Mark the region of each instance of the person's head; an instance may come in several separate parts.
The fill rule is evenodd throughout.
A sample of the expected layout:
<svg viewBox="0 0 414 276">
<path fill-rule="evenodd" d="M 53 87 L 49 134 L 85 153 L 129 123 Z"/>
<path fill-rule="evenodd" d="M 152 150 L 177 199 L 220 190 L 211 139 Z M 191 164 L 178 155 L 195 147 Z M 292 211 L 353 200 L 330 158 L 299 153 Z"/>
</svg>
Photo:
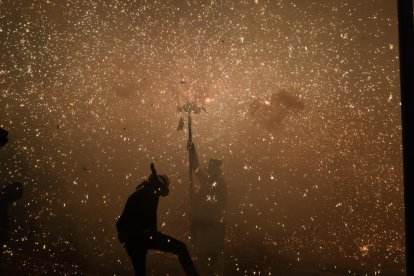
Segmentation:
<svg viewBox="0 0 414 276">
<path fill-rule="evenodd" d="M 208 175 L 212 177 L 218 177 L 222 175 L 222 160 L 215 159 L 211 159 L 209 160 L 208 171 Z"/>
<path fill-rule="evenodd" d="M 3 198 L 10 204 L 13 203 L 19 199 L 22 198 L 23 194 L 23 185 L 19 182 L 13 182 L 5 187 L 2 191 L 1 193 Z"/>
<path fill-rule="evenodd" d="M 169 187 L 170 183 L 169 179 L 167 175 L 158 175 L 158 179 L 156 179 L 152 176 L 154 175 L 150 175 L 149 180 L 152 185 L 155 185 L 155 191 L 161 196 L 165 197 L 169 195 Z"/>
</svg>

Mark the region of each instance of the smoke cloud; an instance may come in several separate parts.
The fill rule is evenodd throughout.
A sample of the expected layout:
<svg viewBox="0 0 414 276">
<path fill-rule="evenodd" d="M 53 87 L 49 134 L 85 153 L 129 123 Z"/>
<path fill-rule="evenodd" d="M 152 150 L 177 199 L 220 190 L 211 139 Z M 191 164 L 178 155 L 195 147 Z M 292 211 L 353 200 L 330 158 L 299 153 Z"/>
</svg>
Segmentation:
<svg viewBox="0 0 414 276">
<path fill-rule="evenodd" d="M 299 97 L 288 93 L 286 89 L 282 89 L 277 92 L 271 93 L 270 101 L 262 102 L 256 99 L 250 103 L 248 112 L 251 118 L 257 123 L 259 127 L 264 127 L 267 131 L 272 132 L 278 130 L 288 117 L 292 116 L 297 115 L 305 109 L 305 104 L 303 100 Z"/>
</svg>

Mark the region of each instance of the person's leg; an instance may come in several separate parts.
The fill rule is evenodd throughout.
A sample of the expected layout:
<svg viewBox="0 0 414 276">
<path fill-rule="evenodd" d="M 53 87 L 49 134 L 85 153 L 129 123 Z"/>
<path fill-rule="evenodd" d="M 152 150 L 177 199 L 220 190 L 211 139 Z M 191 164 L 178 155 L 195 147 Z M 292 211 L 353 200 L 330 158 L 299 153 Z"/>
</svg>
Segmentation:
<svg viewBox="0 0 414 276">
<path fill-rule="evenodd" d="M 198 275 L 188 250 L 186 244 L 176 239 L 164 234 L 159 232 L 151 236 L 150 236 L 148 245 L 149 249 L 153 249 L 165 252 L 169 252 L 174 254 L 178 256 L 181 265 L 187 275 Z"/>
<path fill-rule="evenodd" d="M 141 243 L 137 242 L 129 242 L 131 243 L 126 243 L 125 246 L 127 252 L 132 262 L 135 273 L 136 276 L 145 276 L 146 272 L 146 257 L 148 249 Z"/>
<path fill-rule="evenodd" d="M 219 256 L 223 254 L 225 237 L 225 230 L 224 225 L 218 223 L 216 224 L 212 224 L 209 230 L 210 235 L 209 239 L 211 242 L 211 246 L 210 250 L 211 250 L 209 254 L 214 262 L 216 262 L 219 257 Z"/>
</svg>

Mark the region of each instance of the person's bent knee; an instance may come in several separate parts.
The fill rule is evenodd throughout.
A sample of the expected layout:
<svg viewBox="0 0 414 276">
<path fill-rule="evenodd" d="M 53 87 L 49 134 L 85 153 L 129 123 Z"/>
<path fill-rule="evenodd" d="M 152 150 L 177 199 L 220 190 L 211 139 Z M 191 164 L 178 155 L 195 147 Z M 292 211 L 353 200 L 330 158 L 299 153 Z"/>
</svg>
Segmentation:
<svg viewBox="0 0 414 276">
<path fill-rule="evenodd" d="M 178 255 L 185 254 L 189 251 L 188 250 L 186 244 L 183 242 L 178 242 L 175 249 L 174 253 Z"/>
</svg>

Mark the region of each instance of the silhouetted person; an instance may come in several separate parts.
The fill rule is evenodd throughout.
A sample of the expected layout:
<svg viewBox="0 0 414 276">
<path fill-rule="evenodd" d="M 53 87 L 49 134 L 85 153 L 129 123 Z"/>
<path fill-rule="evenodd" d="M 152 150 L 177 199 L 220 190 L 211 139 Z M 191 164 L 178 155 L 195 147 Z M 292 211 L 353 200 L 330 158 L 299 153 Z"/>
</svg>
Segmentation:
<svg viewBox="0 0 414 276">
<path fill-rule="evenodd" d="M 0 198 L 0 247 L 1 245 L 0 254 L 0 259 L 2 256 L 4 245 L 6 245 L 9 239 L 10 230 L 9 227 L 9 206 L 15 202 L 23 196 L 23 185 L 19 182 L 14 182 L 7 186 L 1 191 Z M 0 272 L 1 270 L 1 261 L 0 263 Z"/>
<path fill-rule="evenodd" d="M 190 153 L 190 162 L 192 162 L 192 167 L 200 183 L 200 188 L 196 192 L 192 204 L 191 228 L 194 241 L 201 253 L 203 258 L 209 261 L 208 266 L 212 266 L 214 271 L 219 256 L 224 250 L 226 214 L 227 202 L 227 187 L 222 175 L 222 160 L 210 159 L 207 171 L 206 173 L 200 166 L 194 144 L 189 142 L 187 147 Z"/>
<path fill-rule="evenodd" d="M 153 164 L 151 164 L 152 173 L 148 179 L 139 185 L 134 193 L 128 198 L 122 214 L 116 224 L 119 241 L 124 244 L 126 250 L 131 259 L 136 275 L 145 275 L 146 271 L 146 256 L 149 249 L 152 249 L 172 253 L 178 256 L 181 265 L 187 275 L 198 275 L 190 256 L 186 245 L 182 242 L 162 233 L 157 231 L 157 209 L 160 196 L 165 197 L 169 195 L 169 178 L 165 175 L 157 175 Z"/>
</svg>

